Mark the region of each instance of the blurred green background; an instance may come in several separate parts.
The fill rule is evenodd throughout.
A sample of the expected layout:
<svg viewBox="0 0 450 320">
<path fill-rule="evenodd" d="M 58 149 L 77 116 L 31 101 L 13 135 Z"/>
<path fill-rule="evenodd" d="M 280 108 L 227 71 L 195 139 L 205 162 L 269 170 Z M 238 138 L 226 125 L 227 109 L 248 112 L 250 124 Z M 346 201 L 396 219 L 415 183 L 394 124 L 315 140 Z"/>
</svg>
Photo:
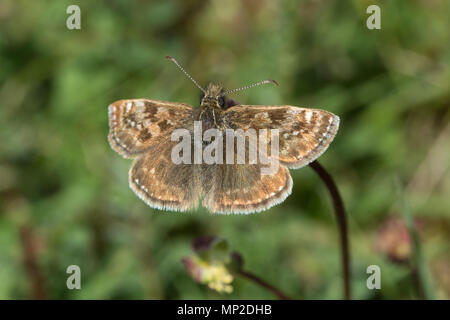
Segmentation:
<svg viewBox="0 0 450 320">
<path fill-rule="evenodd" d="M 88 1 L 2 0 L 0 4 L 0 239 L 0 299 L 48 298 L 53 299 L 223 299 L 232 298 L 273 299 L 273 295 L 247 280 L 236 278 L 231 295 L 220 294 L 192 281 L 180 260 L 191 253 L 190 242 L 198 236 L 217 235 L 226 238 L 245 259 L 245 268 L 298 299 L 338 299 L 342 297 L 338 234 L 328 191 L 310 167 L 290 171 L 294 180 L 293 194 L 283 203 L 261 214 L 229 216 L 211 215 L 202 209 L 188 213 L 160 212 L 145 205 L 128 187 L 127 173 L 131 163 L 114 152 L 108 145 L 107 105 L 118 99 L 145 97 L 199 105 L 199 90 L 164 56 L 173 55 L 203 85 L 213 80 L 231 89 L 267 78 L 276 79 L 281 86 L 260 86 L 231 97 L 245 104 L 286 104 L 326 109 L 341 117 L 341 126 L 334 142 L 320 160 L 337 182 L 348 210 L 352 256 L 352 285 L 355 299 L 411 299 L 424 297 L 411 261 L 412 251 L 394 181 L 399 178 L 419 232 L 427 278 L 434 298 L 450 299 L 450 123 L 450 2 L 445 0 L 399 1 L 326 0 L 284 1 L 231 0 L 227 1 Z M 381 266 L 382 290 L 366 289 L 366 267 L 373 264 Z M 381 5 L 381 30 L 366 29 L 366 9 L 371 4 Z M 81 269 L 81 290 L 66 289 L 66 267 L 77 264 Z M 81 30 L 66 29 L 67 7 L 73 3 L 81 7 Z"/>
</svg>

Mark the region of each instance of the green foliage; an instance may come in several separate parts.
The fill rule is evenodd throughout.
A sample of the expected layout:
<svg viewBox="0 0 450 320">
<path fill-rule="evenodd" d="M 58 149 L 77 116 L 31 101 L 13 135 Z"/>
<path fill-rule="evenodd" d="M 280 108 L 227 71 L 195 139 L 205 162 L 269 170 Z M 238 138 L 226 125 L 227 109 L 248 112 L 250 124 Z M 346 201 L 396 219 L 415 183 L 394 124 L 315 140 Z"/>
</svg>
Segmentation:
<svg viewBox="0 0 450 320">
<path fill-rule="evenodd" d="M 342 287 L 337 230 L 327 189 L 309 167 L 291 171 L 294 181 L 293 193 L 285 202 L 265 212 L 246 216 L 212 216 L 202 209 L 189 213 L 160 212 L 145 205 L 128 187 L 127 172 L 131 164 L 112 151 L 107 142 L 107 106 L 117 99 L 146 97 L 198 105 L 199 91 L 164 56 L 174 55 L 202 85 L 215 80 L 230 89 L 268 78 L 278 80 L 280 87 L 264 86 L 242 92 L 232 98 L 247 104 L 286 104 L 325 109 L 341 116 L 341 126 L 333 143 L 320 160 L 337 182 L 349 214 L 354 296 L 359 299 L 409 299 L 418 297 L 408 265 L 393 263 L 375 245 L 379 229 L 387 217 L 401 213 L 392 177 L 399 176 L 411 206 L 412 215 L 420 219 L 424 226 L 420 235 L 423 258 L 428 267 L 436 298 L 449 298 L 450 188 L 449 169 L 450 30 L 448 1 L 376 1 L 381 7 L 382 30 L 366 29 L 366 7 L 375 1 L 347 0 L 343 1 L 249 1 L 92 1 L 2 0 L 0 4 L 0 231 L 0 299 L 40 297 L 33 288 L 40 283 L 46 298 L 79 299 L 135 298 L 140 299 L 186 299 L 225 298 L 194 282 L 187 274 L 180 259 L 189 254 L 191 239 L 212 234 L 225 238 L 245 259 L 245 267 L 295 298 L 324 299 L 341 298 Z M 273 295 L 243 278 L 235 278 L 231 298 L 273 299 Z M 369 291 L 365 286 L 367 265 L 378 264 L 382 271 L 382 291 Z M 77 3 L 81 9 L 81 30 L 66 29 L 66 6 Z M 73 264 L 81 266 L 81 291 L 66 289 L 66 268 Z M 25 259 L 30 251 L 35 256 L 38 278 Z M 27 252 L 25 238 L 32 244 Z"/>
</svg>

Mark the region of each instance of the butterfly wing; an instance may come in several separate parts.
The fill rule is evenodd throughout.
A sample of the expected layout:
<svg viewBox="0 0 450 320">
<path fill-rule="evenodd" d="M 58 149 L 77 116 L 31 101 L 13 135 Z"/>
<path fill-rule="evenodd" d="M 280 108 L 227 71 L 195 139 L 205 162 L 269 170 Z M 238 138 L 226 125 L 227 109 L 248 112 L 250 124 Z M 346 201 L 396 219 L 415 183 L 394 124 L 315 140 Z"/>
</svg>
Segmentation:
<svg viewBox="0 0 450 320">
<path fill-rule="evenodd" d="M 250 213 L 265 210 L 281 202 L 292 192 L 292 180 L 287 168 L 299 168 L 313 161 L 325 151 L 333 139 L 338 129 L 339 119 L 336 115 L 322 110 L 301 108 L 290 106 L 257 106 L 239 105 L 228 108 L 224 113 L 223 121 L 228 129 L 255 129 L 256 133 L 261 129 L 279 129 L 279 165 L 273 174 L 262 174 L 263 164 L 223 164 L 211 166 L 202 165 L 202 184 L 203 206 L 216 213 Z M 272 145 L 269 139 L 268 148 Z M 227 152 L 226 147 L 223 154 Z"/>
<path fill-rule="evenodd" d="M 239 105 L 229 108 L 225 113 L 225 119 L 229 126 L 233 128 L 240 128 L 245 129 L 252 128 L 257 131 L 260 129 L 279 129 L 279 162 L 289 168 L 299 168 L 305 166 L 319 157 L 328 147 L 334 138 L 339 126 L 339 117 L 330 112 L 324 110 L 303 108 L 292 106 L 264 106 Z"/>
<path fill-rule="evenodd" d="M 214 213 L 243 213 L 245 214 L 262 211 L 282 202 L 291 193 L 292 187 L 292 180 L 288 170 L 283 166 L 278 166 L 277 170 L 272 174 L 265 175 L 261 174 L 261 170 L 262 166 L 258 164 L 223 164 L 219 165 L 202 165 L 202 171 L 201 180 L 203 198 L 202 205 Z"/>
<path fill-rule="evenodd" d="M 192 107 L 186 104 L 146 99 L 132 99 L 130 100 L 120 100 L 113 103 L 108 107 L 109 123 L 110 129 L 108 137 L 111 147 L 125 158 L 132 158 L 146 150 L 151 146 L 170 139 L 170 134 L 174 129 L 192 126 Z"/>
<path fill-rule="evenodd" d="M 111 147 L 125 158 L 135 158 L 129 173 L 129 183 L 132 190 L 145 202 L 151 207 L 168 210 L 183 211 L 196 207 L 198 202 L 197 182 L 194 178 L 194 166 L 187 164 L 174 164 L 171 158 L 171 150 L 177 142 L 171 141 L 171 134 L 175 129 L 184 128 L 192 129 L 193 123 L 192 107 L 185 104 L 146 99 L 134 99 L 132 100 L 120 100 L 109 105 L 109 122 L 110 126 L 109 139 Z"/>
<path fill-rule="evenodd" d="M 171 152 L 176 143 L 169 140 L 164 143 L 151 145 L 146 152 L 136 158 L 129 172 L 129 183 L 132 190 L 145 202 L 151 207 L 159 209 L 178 211 L 185 211 L 197 207 L 199 198 L 198 185 L 195 175 L 195 166 L 191 164 L 174 164 L 171 158 Z"/>
</svg>

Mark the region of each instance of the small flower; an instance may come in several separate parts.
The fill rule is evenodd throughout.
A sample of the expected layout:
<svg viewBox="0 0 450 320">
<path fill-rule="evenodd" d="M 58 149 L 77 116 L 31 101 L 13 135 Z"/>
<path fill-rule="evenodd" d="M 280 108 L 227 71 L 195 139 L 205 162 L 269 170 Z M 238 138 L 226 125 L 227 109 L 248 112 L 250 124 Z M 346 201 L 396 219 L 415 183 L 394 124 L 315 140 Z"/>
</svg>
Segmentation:
<svg viewBox="0 0 450 320">
<path fill-rule="evenodd" d="M 192 276 L 195 281 L 206 285 L 211 289 L 221 293 L 231 293 L 233 289 L 232 285 L 233 277 L 232 273 L 241 268 L 242 264 L 242 259 L 238 253 L 232 252 L 228 242 L 224 239 L 213 237 L 202 237 L 194 240 L 192 245 L 194 253 L 190 256 L 182 259 L 188 273 Z"/>
<path fill-rule="evenodd" d="M 387 219 L 386 221 L 377 233 L 375 246 L 378 251 L 386 255 L 391 261 L 399 263 L 405 263 L 410 260 L 412 253 L 412 243 L 408 228 L 402 218 L 395 216 Z M 422 225 L 416 221 L 416 228 Z"/>
</svg>

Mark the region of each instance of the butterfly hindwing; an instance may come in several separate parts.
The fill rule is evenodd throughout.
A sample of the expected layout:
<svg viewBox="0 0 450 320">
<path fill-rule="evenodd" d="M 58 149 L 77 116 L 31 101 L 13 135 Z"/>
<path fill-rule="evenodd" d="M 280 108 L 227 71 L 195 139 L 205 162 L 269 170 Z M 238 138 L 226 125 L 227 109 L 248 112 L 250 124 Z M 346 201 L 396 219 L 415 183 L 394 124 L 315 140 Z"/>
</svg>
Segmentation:
<svg viewBox="0 0 450 320">
<path fill-rule="evenodd" d="M 230 165 L 224 164 L 212 166 L 203 166 L 201 177 L 203 198 L 202 205 L 214 213 L 242 213 L 246 214 L 261 211 L 269 208 L 281 202 L 291 193 L 292 187 L 292 180 L 288 170 L 283 166 L 278 166 L 277 170 L 270 174 L 261 174 L 262 165 L 257 164 Z"/>
<path fill-rule="evenodd" d="M 173 142 L 169 140 L 164 143 L 154 144 L 147 151 L 136 158 L 129 172 L 129 183 L 132 190 L 144 201 L 150 206 L 154 208 L 176 211 L 185 211 L 197 207 L 199 195 L 197 178 L 195 178 L 195 166 L 192 164 L 174 164 L 171 158 L 171 152 L 176 142 Z"/>
</svg>

